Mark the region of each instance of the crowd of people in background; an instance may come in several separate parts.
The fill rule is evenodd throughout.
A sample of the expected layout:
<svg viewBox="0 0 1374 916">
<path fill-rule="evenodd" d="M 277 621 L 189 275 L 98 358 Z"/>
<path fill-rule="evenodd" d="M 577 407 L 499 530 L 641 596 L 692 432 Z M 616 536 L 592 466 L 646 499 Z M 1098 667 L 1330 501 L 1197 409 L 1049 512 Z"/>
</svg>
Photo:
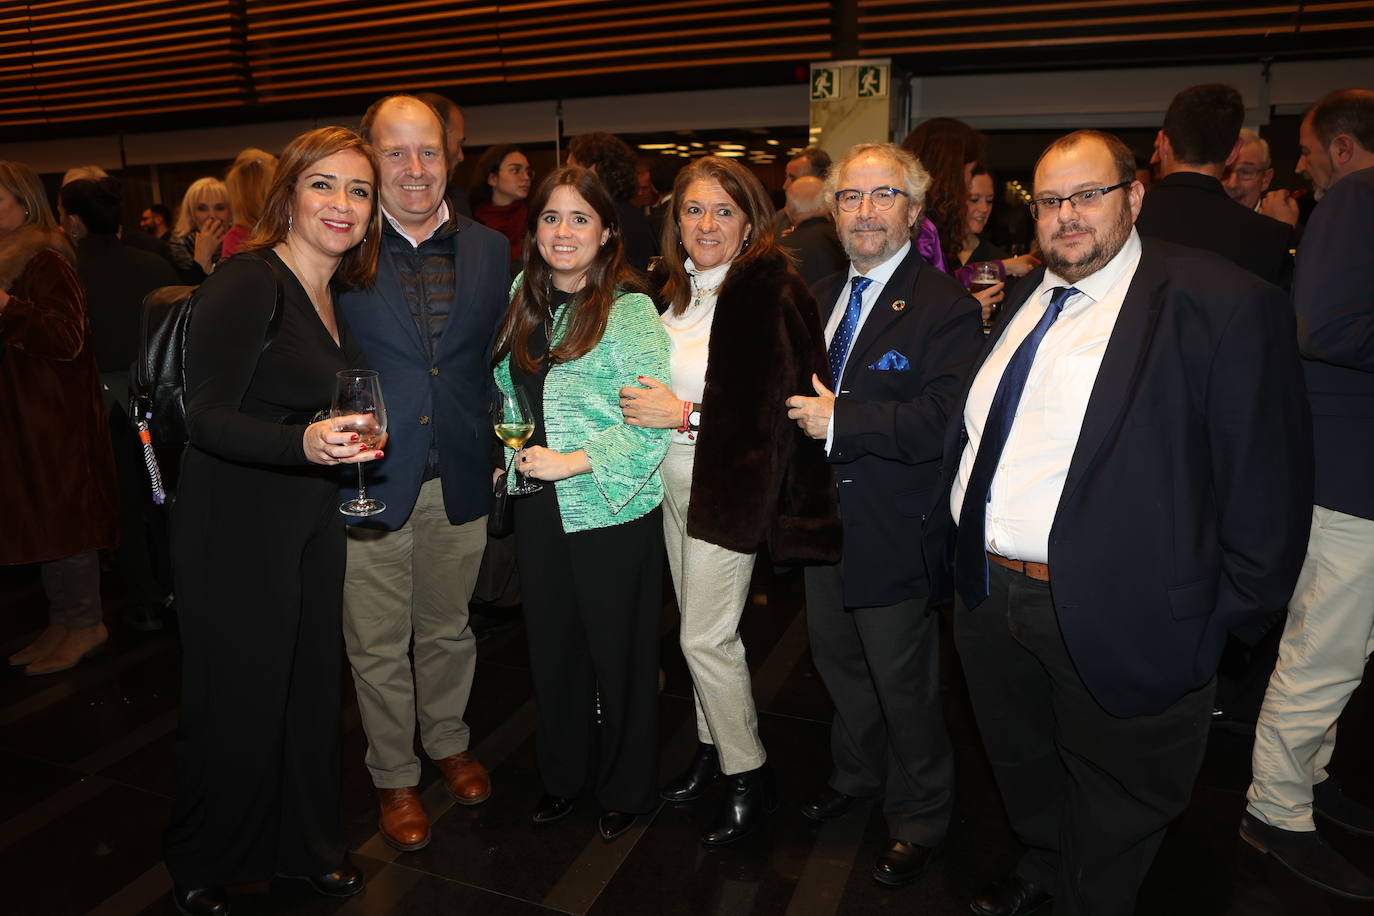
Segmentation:
<svg viewBox="0 0 1374 916">
<path fill-rule="evenodd" d="M 1239 836 L 1307 881 L 1345 899 L 1374 901 L 1374 882 L 1322 839 L 1321 827 L 1374 835 L 1374 815 L 1327 772 L 1339 717 L 1374 647 L 1374 494 L 1363 468 L 1374 449 L 1374 281 L 1363 265 L 1374 233 L 1374 91 L 1339 90 L 1302 117 L 1297 171 L 1312 191 L 1276 190 L 1269 141 L 1247 128 L 1239 91 L 1216 83 L 1177 93 L 1146 164 L 1113 134 L 1081 129 L 1054 140 L 1033 164 L 1025 250 L 995 244 L 988 219 L 1003 204 L 983 133 L 952 117 L 925 120 L 903 140 L 795 154 L 775 195 L 736 158 L 640 161 L 624 140 L 603 132 L 572 138 L 565 163 L 540 176 L 516 145 L 487 148 L 467 189 L 457 186 L 467 128 L 463 109 L 436 93 L 388 95 L 364 112 L 359 130 L 317 127 L 275 154 L 245 148 L 225 174 L 194 180 L 174 210 L 155 203 L 124 228 L 119 183 L 94 166 L 67 173 L 53 208 L 32 166 L 0 161 L 0 424 L 20 432 L 0 473 L 17 536 L 0 543 L 0 565 L 40 564 L 50 621 L 9 663 L 34 676 L 63 672 L 105 648 L 100 552 L 109 551 L 129 594 L 125 625 L 155 631 L 174 602 L 184 658 L 175 805 L 164 852 L 180 913 L 224 916 L 231 886 L 279 874 L 342 898 L 364 887 L 342 839 L 338 747 L 341 663 L 351 667 L 383 840 L 405 853 L 430 843 L 415 735 L 457 804 L 481 805 L 494 789 L 464 719 L 479 658 L 469 610 L 498 505 L 511 513 L 534 690 L 541 797 L 531 800 L 532 824 L 550 824 L 590 799 L 609 843 L 661 803 L 697 800 L 720 778 L 729 784 L 700 841 L 710 849 L 751 836 L 780 803 L 775 771 L 760 737 L 741 626 L 756 561 L 803 567 L 811 654 L 833 704 L 831 776 L 801 803 L 808 819 L 832 821 L 863 799 L 880 800 L 888 829 L 871 874 L 888 887 L 914 882 L 944 840 L 954 809 L 956 771 L 940 698 L 940 607 L 946 605 L 983 742 L 1022 855 L 970 903 L 978 915 L 1128 914 L 1166 829 L 1187 804 L 1214 719 L 1256 722 L 1252 782 Z M 185 443 L 163 443 L 176 501 L 169 515 L 149 500 L 145 457 L 126 396 L 148 294 L 196 285 L 185 330 Z M 658 618 L 666 564 L 694 695 L 697 747 L 680 774 L 658 785 Z M 340 371 L 379 372 L 389 413 L 332 411 Z M 357 479 L 380 504 L 375 513 L 341 516 L 338 489 Z M 1240 681 L 1267 686 L 1248 713 Z M 252 570 L 252 602 L 229 584 Z"/>
</svg>

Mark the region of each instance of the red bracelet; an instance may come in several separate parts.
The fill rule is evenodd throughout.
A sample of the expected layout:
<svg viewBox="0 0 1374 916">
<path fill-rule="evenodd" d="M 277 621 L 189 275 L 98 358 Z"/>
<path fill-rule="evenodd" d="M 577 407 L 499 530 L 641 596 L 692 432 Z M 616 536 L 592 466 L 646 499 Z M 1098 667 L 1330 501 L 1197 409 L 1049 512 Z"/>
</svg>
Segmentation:
<svg viewBox="0 0 1374 916">
<path fill-rule="evenodd" d="M 682 424 L 677 429 L 678 432 L 687 432 L 689 429 L 689 417 L 692 407 L 691 402 L 683 401 Z"/>
</svg>

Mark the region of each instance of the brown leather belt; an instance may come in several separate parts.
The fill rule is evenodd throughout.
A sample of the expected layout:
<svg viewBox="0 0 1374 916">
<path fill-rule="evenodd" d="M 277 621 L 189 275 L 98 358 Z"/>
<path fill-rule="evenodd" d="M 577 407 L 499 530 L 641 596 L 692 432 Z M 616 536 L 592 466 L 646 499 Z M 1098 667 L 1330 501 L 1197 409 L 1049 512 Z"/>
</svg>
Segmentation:
<svg viewBox="0 0 1374 916">
<path fill-rule="evenodd" d="M 990 561 L 1004 567 L 1024 574 L 1033 579 L 1046 582 L 1050 582 L 1050 575 L 1048 563 L 1031 562 L 1011 559 L 988 551 L 987 556 Z"/>
</svg>

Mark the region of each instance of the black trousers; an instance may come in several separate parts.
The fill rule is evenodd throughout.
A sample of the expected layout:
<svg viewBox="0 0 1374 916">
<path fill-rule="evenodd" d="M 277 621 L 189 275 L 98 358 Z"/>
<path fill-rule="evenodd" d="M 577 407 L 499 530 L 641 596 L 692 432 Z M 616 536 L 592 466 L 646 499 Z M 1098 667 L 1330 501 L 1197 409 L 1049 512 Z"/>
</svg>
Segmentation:
<svg viewBox="0 0 1374 916">
<path fill-rule="evenodd" d="M 164 507 L 153 503 L 149 478 L 137 432 L 124 409 L 114 404 L 108 414 L 119 493 L 121 540 L 115 555 L 118 568 L 132 600 L 160 612 L 170 592 L 167 575 L 168 539 Z"/>
<path fill-rule="evenodd" d="M 939 693 L 938 654 L 938 618 L 923 599 L 912 599 L 891 606 L 847 608 L 843 600 L 843 583 L 839 566 L 816 566 L 805 569 L 808 629 L 813 659 L 835 706 L 831 732 L 833 767 L 830 785 L 839 792 L 860 797 L 882 796 L 890 837 L 933 847 L 944 839 L 952 812 L 954 765 Z"/>
<path fill-rule="evenodd" d="M 342 651 L 341 598 L 346 544 L 337 488 L 332 481 L 233 465 L 191 449 L 186 458 L 178 501 L 173 512 L 174 570 L 183 654 L 182 706 L 176 753 L 177 792 L 165 845 L 165 860 L 176 884 L 191 887 L 245 883 L 281 874 L 315 876 L 337 868 L 345 853 L 340 804 L 339 742 Z"/>
<path fill-rule="evenodd" d="M 591 791 L 603 809 L 634 813 L 649 812 L 658 806 L 658 694 L 659 628 L 664 554 L 661 509 L 621 525 L 568 534 L 563 531 L 553 484 L 545 482 L 541 492 L 515 500 L 515 539 L 537 714 L 537 756 L 543 788 L 551 794 L 572 799 Z M 600 726 L 595 715 L 600 697 Z"/>
<path fill-rule="evenodd" d="M 1169 824 L 1187 805 L 1206 745 L 1215 682 L 1189 694 L 1159 714 L 1118 719 L 1104 711 L 1082 683 L 1062 639 L 1049 585 L 992 563 L 989 598 L 971 613 L 959 602 L 955 609 L 955 637 L 983 741 L 1013 828 L 1024 849 L 1016 874 L 1053 891 L 1055 916 L 1131 916 L 1137 893 Z"/>
</svg>

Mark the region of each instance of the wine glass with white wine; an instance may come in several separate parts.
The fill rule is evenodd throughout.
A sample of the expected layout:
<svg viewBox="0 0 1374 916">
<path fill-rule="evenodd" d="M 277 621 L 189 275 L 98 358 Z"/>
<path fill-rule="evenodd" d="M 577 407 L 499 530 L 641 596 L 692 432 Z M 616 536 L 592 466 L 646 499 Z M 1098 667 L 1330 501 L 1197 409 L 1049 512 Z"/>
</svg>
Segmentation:
<svg viewBox="0 0 1374 916">
<path fill-rule="evenodd" d="M 507 447 L 517 451 L 525 445 L 534 432 L 535 416 L 525 389 L 516 387 L 509 393 L 498 390 L 493 397 L 491 413 L 494 433 Z M 542 489 L 542 484 L 528 479 L 516 468 L 516 485 L 507 492 L 512 496 L 521 496 L 535 493 Z"/>
<path fill-rule="evenodd" d="M 355 433 L 363 449 L 373 448 L 380 442 L 386 430 L 387 416 L 381 390 L 379 374 L 372 370 L 348 369 L 337 372 L 335 390 L 330 416 L 339 420 L 335 425 L 335 431 Z M 339 512 L 351 516 L 371 516 L 384 511 L 386 507 L 382 501 L 366 496 L 363 463 L 357 465 L 358 477 L 358 497 L 340 504 Z"/>
</svg>

